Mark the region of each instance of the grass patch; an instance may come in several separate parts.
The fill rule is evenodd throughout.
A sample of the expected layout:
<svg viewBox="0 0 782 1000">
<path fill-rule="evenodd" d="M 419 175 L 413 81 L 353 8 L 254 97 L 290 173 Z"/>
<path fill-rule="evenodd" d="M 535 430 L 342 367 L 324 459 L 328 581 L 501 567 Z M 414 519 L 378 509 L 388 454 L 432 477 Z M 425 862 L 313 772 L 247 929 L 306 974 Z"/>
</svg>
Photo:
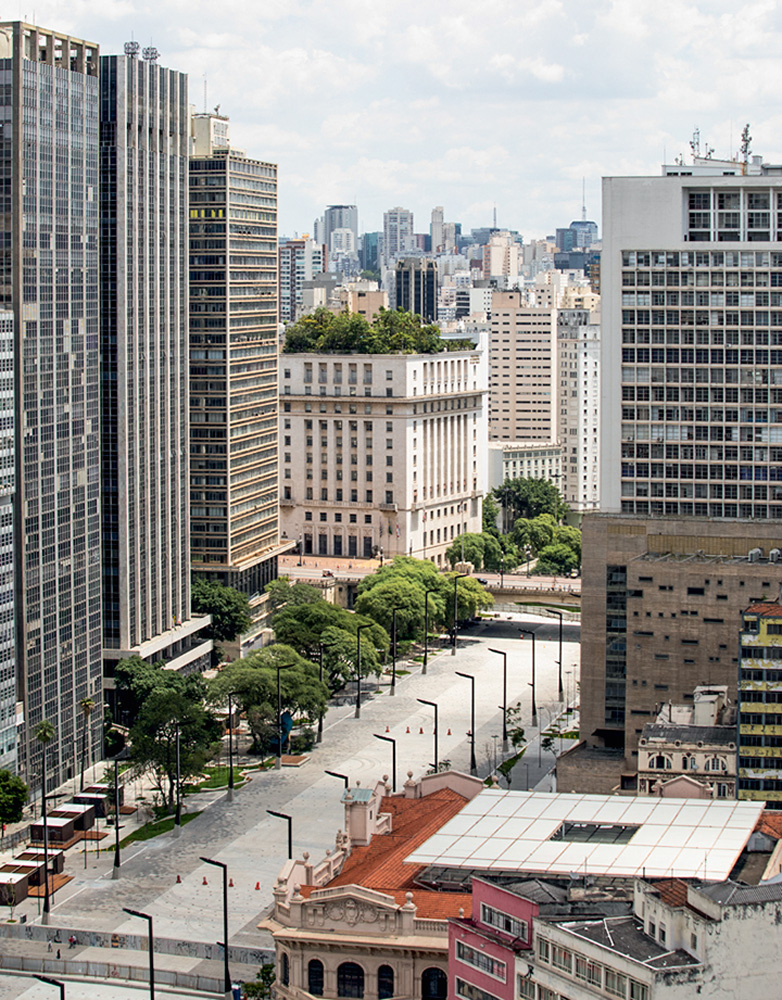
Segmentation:
<svg viewBox="0 0 782 1000">
<path fill-rule="evenodd" d="M 203 780 L 192 784 L 188 783 L 187 788 L 188 792 L 196 792 L 226 787 L 228 786 L 229 774 L 229 767 L 221 765 L 214 767 L 208 767 L 204 768 L 204 773 L 207 777 Z M 245 782 L 235 765 L 234 770 L 234 787 L 237 788 L 242 786 Z"/>
<path fill-rule="evenodd" d="M 533 601 L 521 602 L 513 602 L 521 607 L 542 608 L 540 609 L 552 608 L 572 612 L 576 614 L 581 614 L 581 607 L 577 604 L 566 604 L 551 602 L 537 602 Z"/>
<path fill-rule="evenodd" d="M 146 824 L 120 841 L 121 848 L 135 841 L 144 841 L 149 840 L 164 833 L 169 832 L 174 829 L 174 817 L 170 816 L 160 820 L 155 821 Z M 183 826 L 200 815 L 200 811 L 185 813 L 181 815 L 181 825 Z M 113 844 L 108 850 L 114 850 Z"/>
<path fill-rule="evenodd" d="M 496 769 L 506 777 L 508 776 L 515 765 L 524 755 L 526 751 L 526 747 L 511 757 L 506 759 Z"/>
</svg>

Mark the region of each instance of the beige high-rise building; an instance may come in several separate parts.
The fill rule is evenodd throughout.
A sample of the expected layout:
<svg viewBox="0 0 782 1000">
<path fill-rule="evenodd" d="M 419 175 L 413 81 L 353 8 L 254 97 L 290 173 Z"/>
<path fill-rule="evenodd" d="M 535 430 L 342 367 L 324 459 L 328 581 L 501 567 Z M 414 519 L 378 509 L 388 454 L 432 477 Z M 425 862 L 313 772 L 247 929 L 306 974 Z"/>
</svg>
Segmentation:
<svg viewBox="0 0 782 1000">
<path fill-rule="evenodd" d="M 525 307 L 521 305 L 520 292 L 495 292 L 492 298 L 490 342 L 490 409 L 489 438 L 498 440 L 554 442 L 557 436 L 557 381 L 556 358 L 557 310 Z"/>
<path fill-rule="evenodd" d="M 557 314 L 558 348 L 558 436 L 562 449 L 562 461 L 559 488 L 563 498 L 574 511 L 581 512 L 598 509 L 600 497 L 600 446 L 599 437 L 600 405 L 600 330 L 599 313 L 592 313 L 584 309 L 560 309 Z"/>
</svg>

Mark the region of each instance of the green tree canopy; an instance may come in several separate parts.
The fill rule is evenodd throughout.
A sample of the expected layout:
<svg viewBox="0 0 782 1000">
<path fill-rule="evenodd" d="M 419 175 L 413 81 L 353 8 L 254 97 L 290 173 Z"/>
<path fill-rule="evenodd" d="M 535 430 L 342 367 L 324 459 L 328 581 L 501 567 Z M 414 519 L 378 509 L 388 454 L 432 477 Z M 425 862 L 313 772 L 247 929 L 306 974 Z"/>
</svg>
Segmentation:
<svg viewBox="0 0 782 1000">
<path fill-rule="evenodd" d="M 272 614 L 284 606 L 293 607 L 314 603 L 322 599 L 322 594 L 319 588 L 309 584 L 298 582 L 291 584 L 290 577 L 282 576 L 266 585 L 265 591 L 269 596 L 269 609 Z"/>
<path fill-rule="evenodd" d="M 235 694 L 238 703 L 246 716 L 256 749 L 263 750 L 268 743 L 269 736 L 277 730 L 277 667 L 286 666 L 279 671 L 282 707 L 293 715 L 304 715 L 313 720 L 325 713 L 328 696 L 328 687 L 319 681 L 319 667 L 303 657 L 292 647 L 277 643 L 225 666 L 209 685 L 209 701 L 214 704 L 225 704 L 229 693 Z"/>
<path fill-rule="evenodd" d="M 398 640 L 415 638 L 420 633 L 424 623 L 424 589 L 417 583 L 402 574 L 388 577 L 359 594 L 355 606 L 357 612 L 378 622 L 391 636 L 393 623 L 393 609 L 397 609 L 396 623 Z"/>
<path fill-rule="evenodd" d="M 498 537 L 500 533 L 497 524 L 500 511 L 500 507 L 491 492 L 484 497 L 482 504 L 482 518 L 483 532 L 493 534 Z"/>
<path fill-rule="evenodd" d="M 193 581 L 191 606 L 194 613 L 212 615 L 212 623 L 207 633 L 209 637 L 219 641 L 231 641 L 250 628 L 252 621 L 249 599 L 246 595 L 215 580 L 209 580 L 196 576 Z"/>
<path fill-rule="evenodd" d="M 27 801 L 29 792 L 28 787 L 18 776 L 5 769 L 0 769 L 0 823 L 5 824 L 21 821 L 23 808 Z"/>
<path fill-rule="evenodd" d="M 165 670 L 163 662 L 149 663 L 136 655 L 117 662 L 115 669 L 115 682 L 121 716 L 134 720 L 139 713 L 143 705 L 153 692 L 160 690 L 180 694 L 193 702 L 202 702 L 205 695 L 206 686 L 201 674 L 192 674 L 185 676 L 174 670 Z"/>
<path fill-rule="evenodd" d="M 155 781 L 155 787 L 161 792 L 171 812 L 175 800 L 177 766 L 176 741 L 177 723 L 179 727 L 179 771 L 181 780 L 200 772 L 206 763 L 218 751 L 221 728 L 218 722 L 205 708 L 201 701 L 194 701 L 181 689 L 161 687 L 154 688 L 144 701 L 129 734 L 132 762 L 139 767 L 151 770 Z"/>
<path fill-rule="evenodd" d="M 430 354 L 450 350 L 465 349 L 473 345 L 469 342 L 441 340 L 438 326 L 423 323 L 421 317 L 405 311 L 380 309 L 370 322 L 359 314 L 346 311 L 336 314 L 324 308 L 319 308 L 289 326 L 286 331 L 283 353 L 335 353 L 386 354 L 393 353 L 416 354 Z"/>
<path fill-rule="evenodd" d="M 556 527 L 553 540 L 557 544 L 564 544 L 571 548 L 576 556 L 579 565 L 581 561 L 581 532 L 577 527 L 566 525 Z"/>
<path fill-rule="evenodd" d="M 538 561 L 534 571 L 536 575 L 543 575 L 554 576 L 567 575 L 580 564 L 573 548 L 561 543 L 545 546 L 539 554 Z"/>
<path fill-rule="evenodd" d="M 530 519 L 520 518 L 515 523 L 512 534 L 513 541 L 522 552 L 529 548 L 533 555 L 538 555 L 543 548 L 553 542 L 557 524 L 553 516 L 549 514 L 542 514 Z"/>
<path fill-rule="evenodd" d="M 558 522 L 562 520 L 568 510 L 557 488 L 548 480 L 536 478 L 505 479 L 502 485 L 493 489 L 492 494 L 502 507 L 504 530 L 508 530 L 508 525 L 514 525 L 518 518 L 532 519 L 542 514 L 549 514 Z"/>
<path fill-rule="evenodd" d="M 475 533 L 464 533 L 456 537 L 444 554 L 452 567 L 462 561 L 462 553 L 464 557 L 464 561 L 472 564 L 475 570 L 479 571 L 483 569 L 486 544 L 486 539 L 483 534 Z M 499 552 L 499 544 L 496 548 Z"/>
</svg>

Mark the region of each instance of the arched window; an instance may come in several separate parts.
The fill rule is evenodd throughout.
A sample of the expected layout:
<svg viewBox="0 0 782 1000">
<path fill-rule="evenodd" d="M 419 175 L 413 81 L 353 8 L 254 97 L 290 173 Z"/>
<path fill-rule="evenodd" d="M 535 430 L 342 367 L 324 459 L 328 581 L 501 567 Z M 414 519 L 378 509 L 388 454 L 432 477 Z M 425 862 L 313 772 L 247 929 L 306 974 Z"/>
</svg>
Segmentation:
<svg viewBox="0 0 782 1000">
<path fill-rule="evenodd" d="M 324 988 L 324 970 L 323 963 L 318 959 L 312 959 L 308 964 L 308 992 L 313 995 L 322 997 Z"/>
<path fill-rule="evenodd" d="M 671 769 L 672 765 L 670 759 L 662 755 L 659 755 L 651 757 L 650 764 L 651 768 L 664 770 L 665 769 Z"/>
<path fill-rule="evenodd" d="M 286 986 L 289 985 L 290 975 L 290 968 L 289 957 L 286 953 L 282 953 L 280 961 L 280 976 L 282 984 Z"/>
<path fill-rule="evenodd" d="M 448 982 L 446 973 L 438 968 L 432 967 L 425 970 L 422 975 L 422 1000 L 447 1000 L 448 994 Z"/>
<path fill-rule="evenodd" d="M 339 997 L 352 998 L 359 998 L 359 1000 L 364 997 L 364 972 L 361 966 L 356 963 L 351 962 L 347 962 L 342 964 L 338 967 L 337 974 L 337 991 Z"/>
<path fill-rule="evenodd" d="M 714 771 L 726 771 L 727 767 L 725 761 L 718 757 L 712 757 L 707 760 L 706 766 L 707 770 Z"/>
<path fill-rule="evenodd" d="M 394 971 L 392 967 L 388 965 L 381 965 L 378 970 L 378 1000 L 387 1000 L 394 996 Z"/>
</svg>

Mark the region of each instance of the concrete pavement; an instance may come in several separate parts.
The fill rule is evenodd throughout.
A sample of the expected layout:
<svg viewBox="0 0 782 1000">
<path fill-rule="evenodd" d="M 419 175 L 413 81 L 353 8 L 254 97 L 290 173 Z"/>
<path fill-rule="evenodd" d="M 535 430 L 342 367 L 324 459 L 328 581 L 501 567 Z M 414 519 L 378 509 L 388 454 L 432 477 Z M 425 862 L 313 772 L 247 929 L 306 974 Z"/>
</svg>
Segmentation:
<svg viewBox="0 0 782 1000">
<path fill-rule="evenodd" d="M 265 813 L 270 808 L 293 816 L 294 852 L 299 858 L 305 850 L 317 861 L 332 844 L 343 821 L 340 781 L 322 774 L 325 769 L 341 772 L 367 786 L 391 770 L 390 745 L 373 738 L 373 732 L 397 739 L 398 788 L 410 770 L 417 777 L 433 759 L 433 712 L 416 699 L 436 701 L 439 707 L 439 757 L 460 770 L 469 770 L 470 683 L 454 674 L 455 669 L 476 676 L 476 754 L 480 774 L 493 767 L 494 735 L 501 735 L 502 658 L 488 651 L 490 647 L 508 652 L 508 705 L 521 700 L 527 737 L 535 732 L 530 725 L 531 642 L 517 638 L 519 625 L 537 632 L 537 704 L 555 713 L 558 706 L 557 685 L 558 626 L 550 620 L 521 614 L 500 624 L 482 624 L 463 634 L 456 657 L 443 650 L 430 660 L 427 676 L 417 670 L 398 681 L 396 697 L 383 693 L 362 705 L 361 719 L 355 719 L 353 705 L 329 710 L 323 744 L 314 750 L 310 760 L 303 768 L 264 772 L 236 793 L 232 803 L 223 794 L 199 817 L 184 827 L 178 840 L 169 834 L 124 849 L 120 880 L 111 880 L 112 855 L 91 858 L 86 875 L 75 858 L 66 865 L 75 880 L 56 895 L 50 923 L 65 928 L 103 929 L 138 934 L 140 921 L 126 917 L 121 908 L 126 906 L 153 914 L 156 935 L 212 943 L 222 936 L 222 892 L 219 872 L 198 859 L 205 855 L 226 863 L 235 886 L 229 890 L 229 939 L 232 945 L 257 947 L 271 944 L 255 927 L 271 902 L 271 889 L 287 854 L 287 824 Z M 563 657 L 564 672 L 571 671 L 570 690 L 575 693 L 578 662 L 577 629 L 566 629 Z M 27 909 L 34 920 L 38 905 L 29 901 L 17 907 L 17 917 Z M 542 712 L 539 720 L 547 726 L 549 713 Z"/>
</svg>

